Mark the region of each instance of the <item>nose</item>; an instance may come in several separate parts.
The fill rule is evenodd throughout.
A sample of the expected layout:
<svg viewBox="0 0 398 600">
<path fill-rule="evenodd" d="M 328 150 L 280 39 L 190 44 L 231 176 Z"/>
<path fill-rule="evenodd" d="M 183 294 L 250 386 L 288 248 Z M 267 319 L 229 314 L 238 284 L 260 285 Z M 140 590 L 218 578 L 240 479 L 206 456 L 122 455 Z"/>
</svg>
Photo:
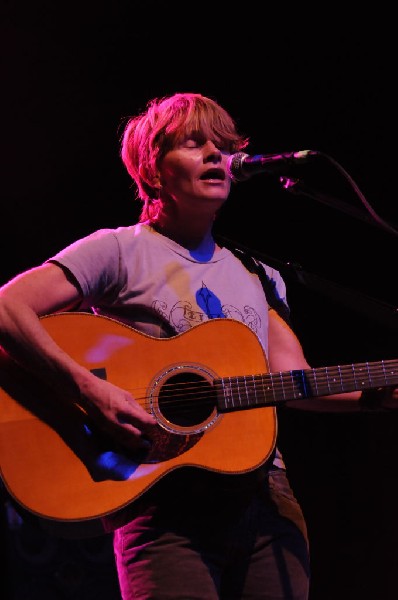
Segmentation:
<svg viewBox="0 0 398 600">
<path fill-rule="evenodd" d="M 212 140 L 207 140 L 205 145 L 204 146 L 205 153 L 204 154 L 204 161 L 207 162 L 220 163 L 222 160 L 222 154 L 220 150 L 214 143 Z"/>
</svg>

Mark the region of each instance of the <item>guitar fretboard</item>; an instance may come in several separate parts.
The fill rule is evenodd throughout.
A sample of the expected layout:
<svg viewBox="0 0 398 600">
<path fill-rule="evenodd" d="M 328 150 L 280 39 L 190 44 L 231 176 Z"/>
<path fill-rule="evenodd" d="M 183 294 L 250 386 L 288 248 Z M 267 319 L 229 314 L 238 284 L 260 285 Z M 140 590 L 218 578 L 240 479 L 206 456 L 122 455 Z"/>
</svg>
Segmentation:
<svg viewBox="0 0 398 600">
<path fill-rule="evenodd" d="M 311 369 L 289 371 L 221 378 L 214 381 L 214 386 L 216 390 L 218 408 L 220 412 L 225 412 L 269 405 L 273 406 L 291 400 L 296 400 L 361 390 L 392 386 L 398 384 L 398 360 L 387 360 L 383 361 L 341 365 Z"/>
</svg>

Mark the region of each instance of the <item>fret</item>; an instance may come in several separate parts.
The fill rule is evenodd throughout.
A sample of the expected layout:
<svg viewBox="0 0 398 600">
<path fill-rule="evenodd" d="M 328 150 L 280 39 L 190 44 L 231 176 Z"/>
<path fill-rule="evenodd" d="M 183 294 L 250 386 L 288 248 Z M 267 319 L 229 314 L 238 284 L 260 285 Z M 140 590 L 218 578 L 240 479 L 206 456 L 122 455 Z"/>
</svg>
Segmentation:
<svg viewBox="0 0 398 600">
<path fill-rule="evenodd" d="M 258 401 L 257 391 L 256 380 L 254 375 L 252 375 L 252 384 L 254 392 L 255 402 L 256 407 L 258 404 L 259 406 L 259 399 Z"/>
<path fill-rule="evenodd" d="M 249 403 L 250 397 L 249 391 L 247 387 L 247 383 L 246 376 L 243 377 L 244 385 L 244 389 L 246 396 L 245 406 L 247 407 L 250 406 L 250 401 Z"/>
<path fill-rule="evenodd" d="M 342 373 L 340 365 L 338 366 L 338 370 L 340 385 L 340 390 L 341 392 L 344 391 L 344 387 L 343 382 Z"/>
<path fill-rule="evenodd" d="M 294 391 L 296 387 L 296 383 L 294 377 L 294 371 L 290 371 L 289 373 L 290 377 L 290 381 L 292 390 L 293 390 L 294 398 L 296 398 Z"/>
<path fill-rule="evenodd" d="M 369 383 L 372 384 L 372 378 L 371 373 L 370 366 L 368 362 L 365 363 L 366 367 L 367 373 Z"/>
<path fill-rule="evenodd" d="M 355 368 L 353 364 L 352 363 L 351 367 L 353 379 L 353 389 L 358 389 L 357 386 L 357 380 L 355 374 Z"/>
<path fill-rule="evenodd" d="M 284 385 L 284 374 L 281 372 L 279 372 L 279 377 L 281 385 L 281 389 L 282 399 L 284 400 L 288 399 L 286 397 Z"/>
<path fill-rule="evenodd" d="M 275 406 L 279 403 L 291 400 L 303 399 L 359 390 L 369 389 L 398 384 L 397 360 L 329 366 L 319 368 L 281 372 L 256 374 L 221 378 L 214 381 L 217 398 L 218 409 L 222 412 L 265 406 Z"/>
<path fill-rule="evenodd" d="M 339 393 L 345 390 L 343 384 L 342 386 L 341 369 L 339 365 L 335 367 L 326 367 L 326 374 L 328 385 L 328 391 L 330 394 Z"/>
<path fill-rule="evenodd" d="M 217 396 L 219 400 L 223 399 L 222 408 L 227 411 L 229 410 L 233 410 L 234 406 L 233 396 L 231 384 L 230 377 L 220 379 L 222 390 L 222 394 L 218 392 Z M 219 387 L 217 379 L 215 383 L 216 391 Z"/>
<path fill-rule="evenodd" d="M 294 396 L 294 400 L 295 399 L 307 398 L 309 396 L 308 389 L 308 379 L 311 377 L 312 373 L 311 371 L 297 370 L 293 370 L 295 371 L 291 371 L 293 379 L 295 384 L 293 389 L 297 390 Z"/>
<path fill-rule="evenodd" d="M 358 371 L 357 385 L 357 389 L 364 389 L 372 385 L 372 379 L 370 375 L 370 368 L 368 363 L 363 363 L 365 364 L 361 364 L 356 368 L 353 365 L 354 373 L 356 369 Z"/>
<path fill-rule="evenodd" d="M 240 408 L 242 408 L 242 400 L 240 390 L 240 386 L 238 382 L 238 385 L 234 386 L 236 387 L 238 402 Z M 236 378 L 236 381 L 239 382 L 239 378 Z"/>
<path fill-rule="evenodd" d="M 384 380 L 387 385 L 388 380 L 385 367 L 384 361 L 381 361 L 383 371 L 384 379 Z"/>
<path fill-rule="evenodd" d="M 272 376 L 271 374 L 267 374 L 263 376 L 261 376 L 262 383 L 263 397 L 265 402 L 271 403 L 271 401 L 275 399 L 274 393 L 275 395 L 274 389 L 272 383 Z"/>
<path fill-rule="evenodd" d="M 271 374 L 270 372 L 269 377 L 271 384 L 271 388 L 273 396 L 274 401 L 276 402 L 278 399 L 276 396 L 276 390 L 273 379 L 274 376 L 272 372 Z"/>
</svg>

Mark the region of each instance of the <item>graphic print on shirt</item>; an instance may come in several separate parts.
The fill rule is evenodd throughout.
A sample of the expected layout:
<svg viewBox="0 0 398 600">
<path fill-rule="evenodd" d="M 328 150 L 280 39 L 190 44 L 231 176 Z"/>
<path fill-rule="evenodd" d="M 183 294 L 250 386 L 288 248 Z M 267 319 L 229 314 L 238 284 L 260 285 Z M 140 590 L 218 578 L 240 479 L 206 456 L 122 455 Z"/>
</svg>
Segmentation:
<svg viewBox="0 0 398 600">
<path fill-rule="evenodd" d="M 218 297 L 202 282 L 202 286 L 196 293 L 197 306 L 190 301 L 178 301 L 170 309 L 165 302 L 157 300 L 153 302 L 152 307 L 164 319 L 172 326 L 176 333 L 181 333 L 207 320 L 218 318 L 229 318 L 241 321 L 251 328 L 257 334 L 261 326 L 261 318 L 255 309 L 249 306 L 244 306 L 242 310 L 230 304 L 222 305 Z"/>
</svg>

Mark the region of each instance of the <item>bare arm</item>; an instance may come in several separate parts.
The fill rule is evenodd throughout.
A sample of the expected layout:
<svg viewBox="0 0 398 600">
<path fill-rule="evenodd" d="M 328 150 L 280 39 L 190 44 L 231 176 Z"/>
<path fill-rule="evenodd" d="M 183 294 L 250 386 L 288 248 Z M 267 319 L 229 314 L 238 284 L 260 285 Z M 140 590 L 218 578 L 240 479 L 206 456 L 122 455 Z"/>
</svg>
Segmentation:
<svg viewBox="0 0 398 600">
<path fill-rule="evenodd" d="M 156 421 L 132 397 L 129 393 L 106 381 L 101 380 L 75 361 L 58 346 L 41 324 L 40 316 L 70 309 L 77 305 L 81 297 L 79 286 L 58 266 L 48 263 L 21 274 L 0 289 L 0 343 L 10 356 L 26 368 L 58 390 L 63 390 L 66 397 L 78 399 L 90 416 L 96 419 L 97 423 L 120 442 L 131 448 L 135 448 L 145 445 L 145 435 L 149 434 Z"/>
<path fill-rule="evenodd" d="M 303 349 L 298 339 L 294 333 L 275 311 L 271 309 L 269 323 L 269 362 L 270 372 L 287 371 L 297 369 L 307 369 L 311 368 L 304 355 Z M 304 400 L 291 401 L 287 404 L 296 408 L 314 410 L 360 410 L 359 400 L 361 397 L 361 392 L 357 391 Z"/>
</svg>

